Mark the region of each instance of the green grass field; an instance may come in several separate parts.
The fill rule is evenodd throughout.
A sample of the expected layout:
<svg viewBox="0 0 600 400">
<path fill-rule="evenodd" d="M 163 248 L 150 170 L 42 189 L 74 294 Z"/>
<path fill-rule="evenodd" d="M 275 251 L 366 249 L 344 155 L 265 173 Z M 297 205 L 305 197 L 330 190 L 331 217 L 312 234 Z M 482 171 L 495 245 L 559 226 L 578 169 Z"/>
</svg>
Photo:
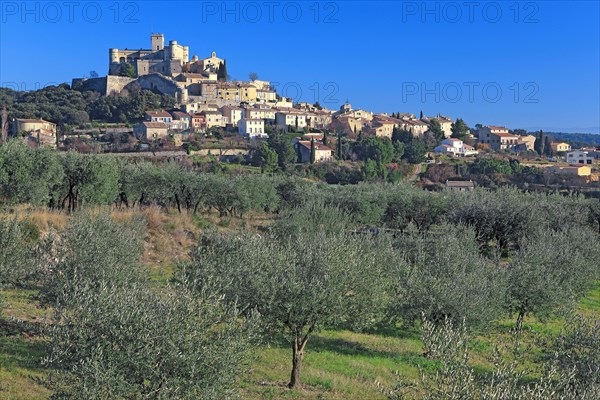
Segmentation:
<svg viewBox="0 0 600 400">
<path fill-rule="evenodd" d="M 251 372 L 241 381 L 242 399 L 384 399 L 378 388 L 378 382 L 385 387 L 391 387 L 399 378 L 410 381 L 418 378 L 419 370 L 434 371 L 438 364 L 420 355 L 422 351 L 418 328 L 397 328 L 379 332 L 361 333 L 324 330 L 317 333 L 308 343 L 303 366 L 303 389 L 290 392 L 285 386 L 289 378 L 291 358 L 291 350 L 283 343 L 260 346 L 257 350 Z M 45 399 L 51 393 L 42 385 L 46 373 L 41 364 L 44 354 L 44 340 L 38 330 L 49 312 L 37 307 L 34 290 L 2 290 L 1 294 L 5 304 L 0 341 L 0 398 L 8 400 Z M 542 343 L 561 330 L 563 320 L 557 319 L 541 322 L 534 318 L 528 318 L 520 344 L 525 356 L 524 366 L 530 373 L 528 378 L 534 378 L 540 370 L 540 361 L 543 355 Z M 476 371 L 482 374 L 488 373 L 491 369 L 489 358 L 498 339 L 506 339 L 514 320 L 501 320 L 490 331 L 472 340 L 472 361 Z M 584 315 L 597 315 L 600 310 L 600 281 L 585 299 L 580 300 L 578 312 Z"/>
</svg>

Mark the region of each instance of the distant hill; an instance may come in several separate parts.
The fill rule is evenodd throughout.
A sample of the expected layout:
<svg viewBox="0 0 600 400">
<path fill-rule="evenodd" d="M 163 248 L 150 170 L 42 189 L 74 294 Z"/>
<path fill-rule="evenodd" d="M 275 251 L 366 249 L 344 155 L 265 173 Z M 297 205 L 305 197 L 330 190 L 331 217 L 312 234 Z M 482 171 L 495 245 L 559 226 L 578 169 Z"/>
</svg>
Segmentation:
<svg viewBox="0 0 600 400">
<path fill-rule="evenodd" d="M 553 137 L 555 141 L 563 141 L 568 143 L 575 147 L 590 147 L 588 146 L 600 147 L 600 135 L 596 134 L 582 133 L 576 133 L 554 132 L 543 132 L 546 134 Z M 535 133 L 534 131 L 529 133 Z"/>
</svg>

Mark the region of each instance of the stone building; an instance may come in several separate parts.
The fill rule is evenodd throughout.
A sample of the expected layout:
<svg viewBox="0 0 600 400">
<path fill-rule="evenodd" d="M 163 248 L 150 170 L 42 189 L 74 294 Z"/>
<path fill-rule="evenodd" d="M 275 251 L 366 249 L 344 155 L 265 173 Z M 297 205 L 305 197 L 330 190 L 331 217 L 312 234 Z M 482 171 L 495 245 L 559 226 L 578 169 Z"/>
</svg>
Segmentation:
<svg viewBox="0 0 600 400">
<path fill-rule="evenodd" d="M 164 35 L 159 33 L 151 33 L 151 49 L 121 49 L 113 48 L 109 49 L 109 75 L 118 75 L 123 64 L 131 64 L 134 68 L 136 77 L 142 76 L 152 73 L 160 73 L 167 76 L 173 76 L 182 72 L 182 65 L 189 62 L 189 47 L 180 45 L 174 40 L 169 41 L 169 45 L 165 46 L 164 41 Z"/>
<path fill-rule="evenodd" d="M 510 133 L 507 128 L 498 126 L 483 126 L 478 131 L 479 139 L 479 143 L 486 144 L 495 151 L 508 150 L 517 150 L 519 143 L 519 136 Z"/>
<path fill-rule="evenodd" d="M 57 125 L 51 122 L 46 121 L 42 119 L 13 119 L 12 128 L 12 133 L 15 137 L 18 133 L 22 132 L 31 133 L 37 133 L 39 132 L 45 135 L 56 136 L 57 130 Z"/>
<path fill-rule="evenodd" d="M 316 110 L 307 113 L 306 118 L 307 127 L 321 129 L 329 128 L 332 122 L 332 113 L 322 110 Z"/>
<path fill-rule="evenodd" d="M 28 136 L 28 140 L 39 145 L 54 147 L 56 146 L 57 125 L 51 122 L 46 121 L 42 119 L 13 119 L 12 124 L 12 135 L 16 136 L 19 134 L 25 134 Z"/>
<path fill-rule="evenodd" d="M 312 151 L 311 149 L 314 143 L 315 159 L 315 163 L 327 161 L 333 159 L 333 149 L 321 143 L 317 142 L 313 140 L 309 141 L 301 140 L 295 143 L 295 147 L 297 152 L 298 158 L 299 163 L 307 163 L 311 162 L 311 155 Z"/>
<path fill-rule="evenodd" d="M 467 181 L 453 181 L 447 180 L 445 185 L 446 189 L 447 189 L 451 191 L 461 191 L 461 192 L 474 190 L 475 186 L 473 182 L 471 180 Z"/>
<path fill-rule="evenodd" d="M 216 52 L 213 51 L 210 57 L 204 59 L 200 59 L 199 60 L 197 56 L 193 56 L 190 62 L 185 62 L 182 67 L 182 72 L 197 73 L 203 73 L 208 74 L 210 73 L 217 74 L 220 66 L 225 64 L 225 60 L 220 58 L 216 56 Z"/>
<path fill-rule="evenodd" d="M 438 121 L 443 132 L 445 137 L 448 138 L 450 137 L 452 133 L 451 129 L 453 122 L 450 118 L 442 115 L 437 115 L 439 116 L 431 117 L 424 117 L 420 120 L 428 124 L 431 124 L 431 121 L 434 120 Z"/>
<path fill-rule="evenodd" d="M 168 135 L 169 126 L 163 122 L 153 122 L 145 121 L 140 124 L 134 126 L 133 129 L 135 137 L 140 140 L 147 141 L 155 140 L 166 139 Z"/>
<path fill-rule="evenodd" d="M 284 110 L 286 111 L 281 110 L 276 112 L 276 124 L 279 128 L 283 129 L 287 129 L 288 127 L 292 127 L 296 129 L 303 129 L 306 125 L 306 113 L 294 109 Z"/>
<path fill-rule="evenodd" d="M 265 138 L 269 136 L 265 132 L 264 123 L 264 119 L 254 118 L 242 118 L 239 122 L 239 132 L 240 134 L 249 138 Z"/>
<path fill-rule="evenodd" d="M 571 146 L 569 143 L 561 142 L 552 142 L 551 145 L 552 151 L 556 153 L 559 153 L 571 151 Z"/>
<path fill-rule="evenodd" d="M 518 140 L 519 146 L 518 150 L 521 151 L 534 151 L 534 149 L 536 137 L 532 135 L 521 135 L 523 136 L 518 136 Z"/>
</svg>

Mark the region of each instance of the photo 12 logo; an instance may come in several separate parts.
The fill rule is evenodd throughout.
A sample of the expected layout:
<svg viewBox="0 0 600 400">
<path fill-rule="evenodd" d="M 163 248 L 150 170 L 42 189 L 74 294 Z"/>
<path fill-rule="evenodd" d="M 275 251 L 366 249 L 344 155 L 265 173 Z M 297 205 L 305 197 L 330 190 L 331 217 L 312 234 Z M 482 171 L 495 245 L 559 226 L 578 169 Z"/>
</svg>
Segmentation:
<svg viewBox="0 0 600 400">
<path fill-rule="evenodd" d="M 513 82 L 509 85 L 503 87 L 499 82 L 448 82 L 444 83 L 438 82 L 430 83 L 428 82 L 402 82 L 401 95 L 403 104 L 419 98 L 421 103 L 452 103 L 465 102 L 470 104 L 483 102 L 488 103 L 498 103 L 504 99 L 516 103 L 532 104 L 539 103 L 537 96 L 539 92 L 539 85 L 535 82 Z"/>
<path fill-rule="evenodd" d="M 131 24 L 140 22 L 138 21 L 139 6 L 137 2 L 125 1 L 127 2 L 88 2 L 68 1 L 62 2 L 48 1 L 21 2 L 11 1 L 4 1 L 0 3 L 1 21 L 3 23 L 19 22 L 24 24 L 35 23 L 97 23 L 101 21 L 110 21 L 116 23 L 126 23 Z"/>
<path fill-rule="evenodd" d="M 267 1 L 260 2 L 252 1 L 203 1 L 201 4 L 201 19 L 202 23 L 212 22 L 231 23 L 256 23 L 265 22 L 272 23 L 280 21 L 289 23 L 308 22 L 328 24 L 338 23 L 339 3 L 330 1 L 324 2 L 289 2 Z"/>
<path fill-rule="evenodd" d="M 475 23 L 479 22 L 492 23 L 497 23 L 501 21 L 511 21 L 515 23 L 523 23 L 530 24 L 539 22 L 538 16 L 539 10 L 539 3 L 530 1 L 524 2 L 512 1 L 492 2 L 466 1 L 462 2 L 456 1 L 424 1 L 420 2 L 412 1 L 403 1 L 402 4 L 401 18 L 403 23 L 418 21 L 425 23 L 458 23 L 462 22 Z"/>
<path fill-rule="evenodd" d="M 336 105 L 340 102 L 338 97 L 339 87 L 337 83 L 332 81 L 324 82 L 314 82 L 309 85 L 304 85 L 298 82 L 293 81 L 284 83 L 276 82 L 271 82 L 271 88 L 277 92 L 281 96 L 290 99 L 295 103 L 304 101 L 312 103 L 319 103 L 322 105 Z"/>
</svg>

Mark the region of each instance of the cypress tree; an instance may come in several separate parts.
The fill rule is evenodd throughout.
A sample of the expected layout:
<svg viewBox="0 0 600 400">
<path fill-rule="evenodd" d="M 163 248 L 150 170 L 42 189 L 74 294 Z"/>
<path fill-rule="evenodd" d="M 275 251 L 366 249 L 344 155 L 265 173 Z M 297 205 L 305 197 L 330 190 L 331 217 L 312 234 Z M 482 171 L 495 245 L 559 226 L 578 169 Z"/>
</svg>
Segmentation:
<svg viewBox="0 0 600 400">
<path fill-rule="evenodd" d="M 546 156 L 551 156 L 552 154 L 552 148 L 551 143 L 552 145 L 552 140 L 550 136 L 546 136 L 545 138 L 544 145 L 544 154 L 548 155 Z"/>
<path fill-rule="evenodd" d="M 310 160 L 311 164 L 314 164 L 316 160 L 316 153 L 315 142 L 314 138 L 312 139 L 311 140 L 311 158 Z"/>
<path fill-rule="evenodd" d="M 542 130 L 541 129 L 537 135 L 536 134 L 537 137 L 535 142 L 534 143 L 534 150 L 540 155 L 546 154 L 545 153 L 545 136 Z"/>
<path fill-rule="evenodd" d="M 302 161 L 302 159 L 301 146 L 299 142 L 295 144 L 296 156 L 297 163 L 301 163 Z"/>
<path fill-rule="evenodd" d="M 218 81 L 222 81 L 223 82 L 227 81 L 227 75 L 226 60 L 225 60 L 219 64 L 219 67 L 217 73 L 217 77 Z"/>
</svg>

